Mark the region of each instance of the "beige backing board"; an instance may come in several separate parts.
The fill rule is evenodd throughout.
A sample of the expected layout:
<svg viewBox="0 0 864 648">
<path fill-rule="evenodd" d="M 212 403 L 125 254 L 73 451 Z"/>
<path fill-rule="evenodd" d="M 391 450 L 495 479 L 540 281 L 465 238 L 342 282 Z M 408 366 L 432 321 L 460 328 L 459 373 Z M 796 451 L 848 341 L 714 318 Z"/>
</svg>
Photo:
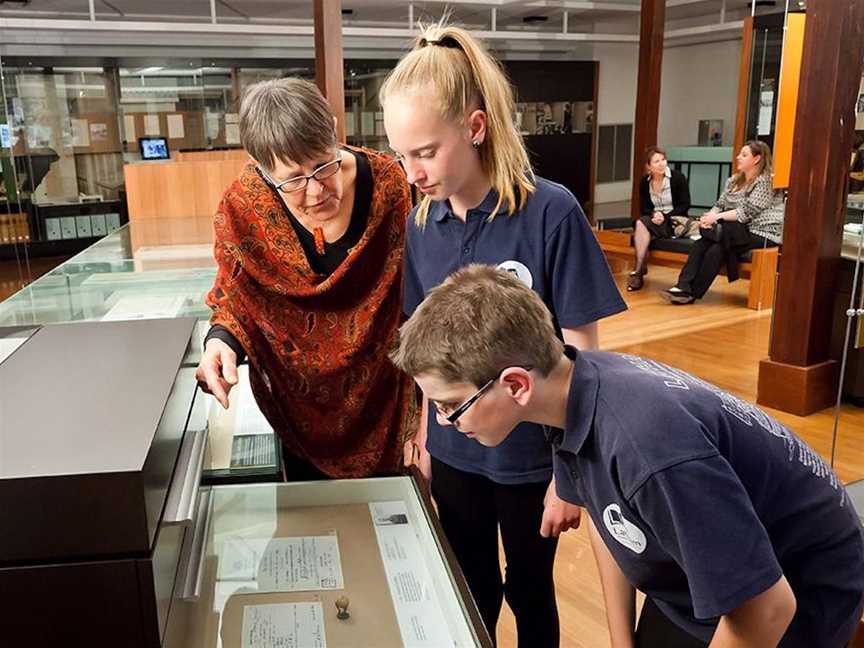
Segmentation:
<svg viewBox="0 0 864 648">
<path fill-rule="evenodd" d="M 221 636 L 223 648 L 240 648 L 244 606 L 251 605 L 321 601 L 324 613 L 327 648 L 344 648 L 360 646 L 374 646 L 378 648 L 401 648 L 403 644 L 368 504 L 285 509 L 279 512 L 275 538 L 327 535 L 335 531 L 338 538 L 345 590 L 305 592 L 260 593 L 237 591 L 226 600 L 222 616 Z M 190 648 L 213 648 L 220 618 L 213 610 L 213 593 L 218 566 L 211 556 L 205 566 L 202 598 L 186 644 Z M 344 595 L 350 599 L 349 620 L 338 620 L 335 599 Z M 238 536 L 243 526 L 237 521 Z"/>
</svg>

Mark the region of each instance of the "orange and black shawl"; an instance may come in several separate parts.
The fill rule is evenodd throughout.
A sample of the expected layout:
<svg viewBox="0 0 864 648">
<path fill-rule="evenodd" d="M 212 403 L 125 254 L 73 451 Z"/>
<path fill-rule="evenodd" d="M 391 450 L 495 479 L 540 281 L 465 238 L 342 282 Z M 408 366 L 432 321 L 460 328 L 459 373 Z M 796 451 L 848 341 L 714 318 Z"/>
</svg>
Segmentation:
<svg viewBox="0 0 864 648">
<path fill-rule="evenodd" d="M 383 154 L 363 149 L 371 166 L 373 188 L 366 232 L 347 257 L 328 278 L 313 272 L 279 198 L 250 164 L 226 191 L 214 220 L 217 279 L 206 300 L 214 311 L 210 323 L 227 327 L 249 355 L 251 388 L 263 413 L 290 452 L 334 477 L 358 477 L 397 471 L 401 464 L 403 439 L 412 431 L 415 411 L 413 381 L 390 363 L 386 355 L 400 324 L 402 264 L 406 218 L 412 204 L 402 168 Z"/>
</svg>

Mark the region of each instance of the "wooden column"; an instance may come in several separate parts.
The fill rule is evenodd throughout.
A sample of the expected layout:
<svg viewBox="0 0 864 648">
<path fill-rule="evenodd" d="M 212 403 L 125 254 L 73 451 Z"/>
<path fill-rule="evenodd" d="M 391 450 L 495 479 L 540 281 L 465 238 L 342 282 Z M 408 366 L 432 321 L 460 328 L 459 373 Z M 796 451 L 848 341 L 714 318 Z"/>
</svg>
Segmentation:
<svg viewBox="0 0 864 648">
<path fill-rule="evenodd" d="M 341 10 L 342 0 L 314 0 L 314 31 L 316 84 L 327 99 L 337 120 L 337 136 L 340 142 L 345 142 L 344 87 Z"/>
<path fill-rule="evenodd" d="M 736 121 L 733 142 L 732 170 L 736 167 L 735 158 L 746 140 L 746 125 L 748 113 L 751 76 L 751 69 L 753 46 L 753 16 L 748 16 L 743 20 L 742 41 L 737 102 Z"/>
<path fill-rule="evenodd" d="M 635 219 L 640 215 L 639 184 L 645 172 L 643 158 L 644 150 L 649 146 L 657 143 L 661 82 L 662 61 L 664 41 L 665 0 L 642 0 L 640 17 L 641 17 L 636 106 L 634 128 L 633 163 L 631 206 L 631 216 Z"/>
<path fill-rule="evenodd" d="M 786 209 L 781 267 L 769 359 L 759 365 L 758 403 L 800 415 L 806 415 L 831 405 L 836 397 L 839 367 L 828 356 L 834 287 L 842 240 L 848 167 L 855 121 L 854 110 L 861 78 L 864 53 L 864 0 L 810 0 L 808 4 L 788 199 Z"/>
</svg>

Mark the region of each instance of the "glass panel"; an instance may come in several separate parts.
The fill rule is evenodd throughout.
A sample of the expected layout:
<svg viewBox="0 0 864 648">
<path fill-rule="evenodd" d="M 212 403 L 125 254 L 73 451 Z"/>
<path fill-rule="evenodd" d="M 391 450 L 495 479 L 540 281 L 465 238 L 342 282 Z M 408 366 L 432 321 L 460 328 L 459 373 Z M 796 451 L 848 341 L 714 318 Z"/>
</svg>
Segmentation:
<svg viewBox="0 0 864 648">
<path fill-rule="evenodd" d="M 8 219 L 13 235 L 31 244 L 18 257 L 24 268 L 25 282 L 40 273 L 46 261 L 33 262 L 31 257 L 64 256 L 77 252 L 119 226 L 124 218 L 121 203 L 123 184 L 121 136 L 116 106 L 116 76 L 111 69 L 84 65 L 74 66 L 34 65 L 29 61 L 5 59 L 3 70 L 4 109 L 10 126 L 11 156 L 4 163 L 5 190 L 10 202 Z M 10 257 L 0 251 L 0 259 Z"/>
<path fill-rule="evenodd" d="M 249 85 L 262 81 L 278 79 L 288 77 L 300 77 L 314 82 L 314 61 L 310 60 L 291 61 L 289 65 L 280 65 L 272 67 L 244 67 L 236 69 L 240 97 Z"/>
<path fill-rule="evenodd" d="M 835 298 L 831 345 L 832 357 L 840 360 L 841 369 L 839 390 L 830 450 L 832 464 L 843 482 L 857 481 L 850 490 L 854 499 L 864 501 L 864 469 L 855 445 L 862 432 L 862 408 L 864 404 L 864 327 L 861 320 L 864 315 L 864 266 L 862 262 L 862 249 L 864 225 L 864 193 L 848 193 L 846 200 L 847 209 L 843 234 L 843 243 Z M 862 153 L 857 149 L 853 155 L 850 173 L 850 189 L 854 181 L 855 168 Z"/>
<path fill-rule="evenodd" d="M 384 151 L 388 151 L 388 142 L 383 124 L 383 114 L 378 95 L 381 86 L 392 67 L 392 62 L 373 62 L 347 61 L 345 72 L 345 101 L 346 139 L 349 144 Z"/>
<path fill-rule="evenodd" d="M 209 445 L 204 467 L 207 483 L 230 481 L 255 475 L 260 477 L 255 481 L 267 481 L 264 477 L 269 476 L 271 481 L 282 481 L 281 444 L 274 434 L 273 430 L 258 407 L 250 387 L 248 365 L 238 366 L 238 383 L 231 391 L 229 398 L 229 407 L 226 411 L 215 398 L 199 392 L 198 398 L 202 398 L 209 433 L 208 440 Z M 207 327 L 202 321 L 201 340 Z"/>
<path fill-rule="evenodd" d="M 122 183 L 122 163 L 112 75 L 99 68 L 6 67 L 6 95 L 20 130 L 13 151 L 27 163 L 17 164 L 22 186 L 21 197 L 31 199 L 35 206 L 76 202 L 80 199 L 115 200 Z"/>
<path fill-rule="evenodd" d="M 748 98 L 745 140 L 758 139 L 767 143 L 774 150 L 774 137 L 785 19 L 784 13 L 756 16 L 754 22 L 753 45 L 750 74 L 751 81 Z"/>
<path fill-rule="evenodd" d="M 187 66 L 143 64 L 135 67 L 123 67 L 119 69 L 121 109 L 127 162 L 141 160 L 140 147 L 142 138 L 165 138 L 169 153 L 173 157 L 181 150 L 193 150 L 225 145 L 225 119 L 226 105 L 232 101 L 230 69 L 191 60 Z"/>
<path fill-rule="evenodd" d="M 833 304 L 833 323 L 831 337 L 831 357 L 840 361 L 840 375 L 830 452 L 831 464 L 843 482 L 849 484 L 848 489 L 859 513 L 864 513 L 864 464 L 861 460 L 858 440 L 864 432 L 864 353 L 864 267 L 862 260 L 864 237 L 864 143 L 864 118 L 864 104 L 860 92 L 855 105 L 856 119 L 853 148 L 850 154 L 843 240 Z M 864 78 L 859 86 L 864 87 Z"/>
<path fill-rule="evenodd" d="M 127 225 L 56 268 L 0 304 L 0 326 L 40 324 L 70 321 L 84 321 L 191 316 L 207 320 L 210 311 L 204 304 L 204 297 L 215 279 L 215 264 L 212 258 L 212 233 L 208 223 L 203 221 L 197 225 L 197 242 L 181 245 L 154 245 L 159 233 L 172 228 L 188 230 L 192 219 L 162 219 L 157 225 L 144 222 Z"/>
<path fill-rule="evenodd" d="M 201 581 L 195 600 L 178 601 L 172 609 L 165 645 L 213 648 L 219 645 L 239 646 L 241 634 L 248 635 L 253 624 L 266 627 L 269 613 L 293 619 L 295 614 L 306 614 L 309 625 L 324 635 L 327 645 L 341 646 L 444 645 L 464 648 L 483 645 L 471 621 L 468 602 L 462 599 L 444 551 L 430 523 L 430 514 L 411 477 L 246 486 L 225 486 L 206 491 L 200 501 L 207 531 L 198 565 L 188 572 L 190 582 Z M 337 599 L 347 598 L 347 617 L 338 618 Z M 284 645 L 317 645 L 308 640 Z"/>
</svg>

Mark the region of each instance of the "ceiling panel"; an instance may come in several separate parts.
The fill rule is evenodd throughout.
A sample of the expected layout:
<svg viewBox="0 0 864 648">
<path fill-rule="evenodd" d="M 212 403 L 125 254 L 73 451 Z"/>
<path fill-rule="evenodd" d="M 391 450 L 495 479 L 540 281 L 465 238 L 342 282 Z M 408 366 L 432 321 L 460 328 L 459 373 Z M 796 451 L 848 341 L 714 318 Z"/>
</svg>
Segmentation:
<svg viewBox="0 0 864 648">
<path fill-rule="evenodd" d="M 563 17 L 567 1 L 514 2 L 502 0 L 448 1 L 419 0 L 413 3 L 414 21 L 435 22 L 448 12 L 453 22 L 478 30 L 490 30 L 492 26 L 492 8 L 496 7 L 497 29 L 503 31 L 533 31 L 546 33 L 563 31 Z M 95 0 L 97 20 L 181 22 L 210 22 L 210 0 Z M 312 0 L 215 0 L 218 21 L 233 24 L 310 24 L 312 20 Z M 567 9 L 568 32 L 573 33 L 608 33 L 637 35 L 639 30 L 638 0 L 600 0 L 598 9 L 579 8 Z M 406 28 L 409 24 L 409 3 L 404 0 L 342 0 L 342 8 L 351 12 L 343 17 L 344 26 Z M 85 19 L 89 17 L 88 0 L 32 0 L 26 4 L 0 0 L 0 16 Z M 723 0 L 667 0 L 667 29 L 718 24 Z M 738 20 L 749 12 L 747 0 L 725 0 L 727 22 Z M 545 22 L 525 23 L 528 16 L 546 17 Z M 614 4 L 620 5 L 622 10 L 608 9 Z M 122 32 L 115 35 L 122 40 Z"/>
</svg>

